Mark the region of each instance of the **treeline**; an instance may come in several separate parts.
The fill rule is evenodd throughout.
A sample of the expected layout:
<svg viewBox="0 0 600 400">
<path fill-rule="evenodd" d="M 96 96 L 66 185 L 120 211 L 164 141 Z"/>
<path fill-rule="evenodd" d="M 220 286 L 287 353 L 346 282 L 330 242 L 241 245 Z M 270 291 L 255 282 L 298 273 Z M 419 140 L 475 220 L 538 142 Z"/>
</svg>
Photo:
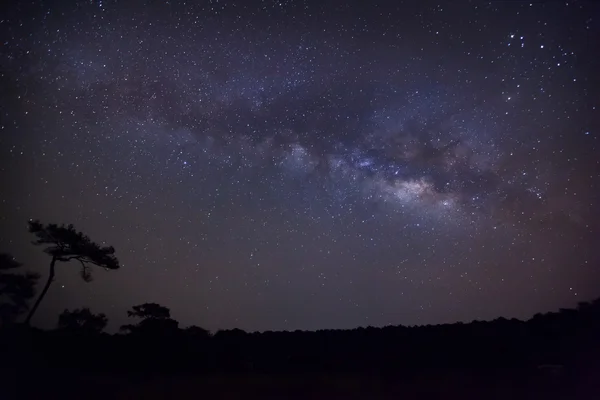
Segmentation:
<svg viewBox="0 0 600 400">
<path fill-rule="evenodd" d="M 11 343 L 11 354 L 21 362 L 65 368 L 75 366 L 79 369 L 100 372 L 138 373 L 229 372 L 307 372 L 324 371 L 374 373 L 401 371 L 408 373 L 434 368 L 533 369 L 549 365 L 575 370 L 589 367 L 600 360 L 600 299 L 590 303 L 580 303 L 576 309 L 564 309 L 554 313 L 539 314 L 527 321 L 500 318 L 493 321 L 407 327 L 399 326 L 358 328 L 350 330 L 338 330 L 262 332 L 248 333 L 238 329 L 217 331 L 214 335 L 199 327 L 179 328 L 178 322 L 171 319 L 168 308 L 152 303 L 135 306 L 128 314 L 138 322 L 123 326 L 119 334 L 102 333 L 107 321 L 105 316 L 94 314 L 86 309 L 66 311 L 61 315 L 56 330 L 44 331 L 17 325 L 3 332 L 2 343 Z"/>
</svg>

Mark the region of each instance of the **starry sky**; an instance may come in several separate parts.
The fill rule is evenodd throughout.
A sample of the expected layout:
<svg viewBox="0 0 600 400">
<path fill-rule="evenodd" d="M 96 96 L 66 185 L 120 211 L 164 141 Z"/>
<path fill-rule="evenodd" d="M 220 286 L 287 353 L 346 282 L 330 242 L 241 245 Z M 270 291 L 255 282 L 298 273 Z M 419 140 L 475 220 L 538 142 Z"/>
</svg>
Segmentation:
<svg viewBox="0 0 600 400">
<path fill-rule="evenodd" d="M 98 270 L 92 283 L 81 282 L 77 265 L 60 265 L 55 282 L 35 319 L 38 326 L 51 327 L 62 309 L 87 306 L 107 314 L 113 328 L 126 322 L 126 309 L 142 302 L 157 302 L 169 307 L 181 326 L 196 324 L 208 329 L 283 330 L 426 324 L 504 317 L 524 318 L 600 296 L 599 250 L 600 222 L 595 211 L 600 204 L 600 57 L 600 4 L 593 2 L 370 1 L 366 2 L 290 1 L 92 1 L 25 1 L 2 6 L 0 25 L 0 105 L 0 251 L 12 253 L 30 269 L 46 274 L 49 258 L 32 245 L 25 223 L 32 217 L 46 222 L 71 223 L 97 241 L 115 246 L 122 268 L 117 271 Z"/>
</svg>

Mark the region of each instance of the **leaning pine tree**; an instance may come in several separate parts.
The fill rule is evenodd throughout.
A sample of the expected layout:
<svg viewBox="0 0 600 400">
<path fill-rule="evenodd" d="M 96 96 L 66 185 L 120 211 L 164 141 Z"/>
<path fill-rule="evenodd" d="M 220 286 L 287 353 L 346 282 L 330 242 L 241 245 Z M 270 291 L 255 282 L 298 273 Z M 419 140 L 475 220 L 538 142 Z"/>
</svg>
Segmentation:
<svg viewBox="0 0 600 400">
<path fill-rule="evenodd" d="M 81 275 L 85 282 L 92 281 L 91 266 L 96 266 L 112 270 L 118 269 L 120 267 L 118 259 L 114 255 L 115 249 L 111 246 L 101 246 L 94 242 L 87 236 L 80 232 L 76 231 L 73 225 L 62 225 L 52 224 L 44 225 L 36 220 L 34 221 L 29 221 L 29 231 L 35 235 L 36 239 L 32 244 L 45 247 L 44 252 L 51 256 L 50 269 L 48 279 L 40 295 L 31 309 L 25 321 L 26 325 L 29 323 L 47 292 L 55 276 L 55 272 L 56 262 L 61 262 L 78 261 L 81 267 Z"/>
</svg>

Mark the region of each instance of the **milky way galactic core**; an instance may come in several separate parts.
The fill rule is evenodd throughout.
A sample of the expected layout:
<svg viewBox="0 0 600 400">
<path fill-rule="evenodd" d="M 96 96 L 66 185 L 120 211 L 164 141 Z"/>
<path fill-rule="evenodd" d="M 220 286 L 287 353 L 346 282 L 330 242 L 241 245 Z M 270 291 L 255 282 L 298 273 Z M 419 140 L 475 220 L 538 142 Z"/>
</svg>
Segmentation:
<svg viewBox="0 0 600 400">
<path fill-rule="evenodd" d="M 504 317 L 525 318 L 599 296 L 598 252 L 592 244 L 598 239 L 599 129 L 599 5 L 592 2 L 346 2 L 264 1 L 230 2 L 214 0 L 187 3 L 130 1 L 42 2 L 5 7 L 0 21 L 2 102 L 0 176 L 2 180 L 0 251 L 10 252 L 29 267 L 44 274 L 48 260 L 31 247 L 26 227 L 27 219 L 71 223 L 95 239 L 114 246 L 124 268 L 115 272 L 97 271 L 94 283 L 81 283 L 75 268 L 63 267 L 39 315 L 40 326 L 54 325 L 58 311 L 84 306 L 106 313 L 115 325 L 126 321 L 125 309 L 146 301 L 167 305 L 182 325 L 197 324 L 210 329 L 239 327 L 247 330 L 345 328 L 370 325 L 438 323 Z"/>
</svg>

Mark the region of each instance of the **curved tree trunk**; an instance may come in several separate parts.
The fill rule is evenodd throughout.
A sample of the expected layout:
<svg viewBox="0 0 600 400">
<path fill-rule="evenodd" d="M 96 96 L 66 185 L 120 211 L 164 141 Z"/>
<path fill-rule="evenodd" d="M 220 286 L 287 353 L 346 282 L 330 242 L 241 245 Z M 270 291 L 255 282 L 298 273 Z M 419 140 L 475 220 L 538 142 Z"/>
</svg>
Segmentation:
<svg viewBox="0 0 600 400">
<path fill-rule="evenodd" d="M 35 313 L 41 302 L 45 296 L 51 284 L 54 279 L 55 273 L 55 269 L 56 257 L 53 257 L 50 266 L 50 271 L 48 279 L 40 295 L 31 309 L 24 323 L 27 325 L 29 325 L 31 319 Z"/>
</svg>

